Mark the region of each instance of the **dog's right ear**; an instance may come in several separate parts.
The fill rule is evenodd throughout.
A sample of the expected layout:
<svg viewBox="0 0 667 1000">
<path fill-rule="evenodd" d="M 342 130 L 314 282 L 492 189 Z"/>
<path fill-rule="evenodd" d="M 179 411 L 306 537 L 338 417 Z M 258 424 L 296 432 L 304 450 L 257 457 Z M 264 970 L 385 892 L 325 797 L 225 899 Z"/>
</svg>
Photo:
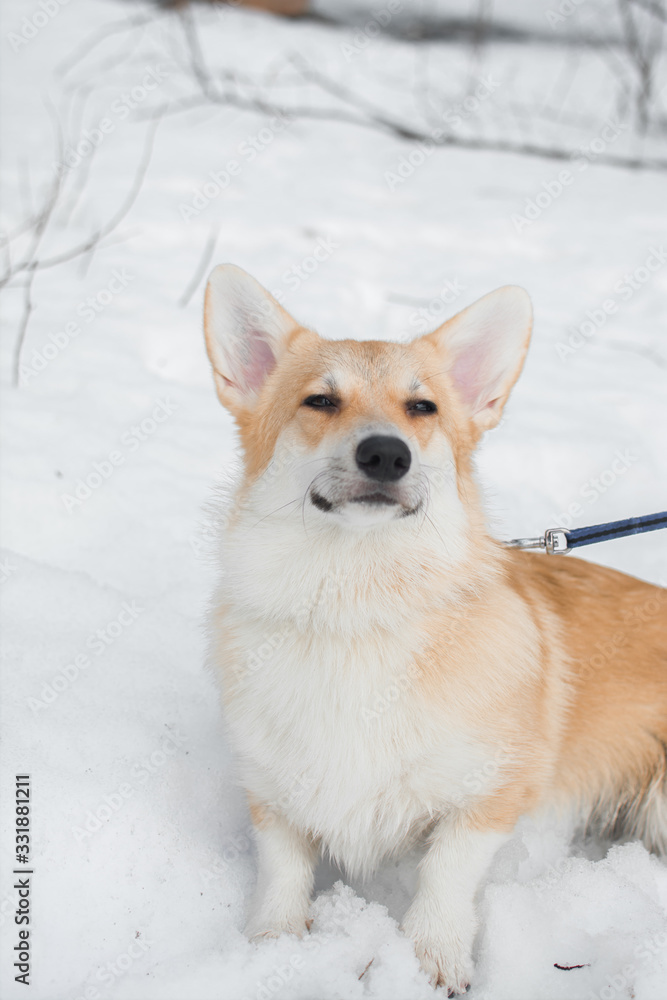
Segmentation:
<svg viewBox="0 0 667 1000">
<path fill-rule="evenodd" d="M 291 335 L 300 326 L 262 286 L 246 272 L 234 264 L 217 265 L 209 277 L 205 293 L 204 328 L 208 355 L 213 369 L 217 393 L 223 405 L 236 415 L 253 407 L 268 376 L 275 366 Z"/>
</svg>

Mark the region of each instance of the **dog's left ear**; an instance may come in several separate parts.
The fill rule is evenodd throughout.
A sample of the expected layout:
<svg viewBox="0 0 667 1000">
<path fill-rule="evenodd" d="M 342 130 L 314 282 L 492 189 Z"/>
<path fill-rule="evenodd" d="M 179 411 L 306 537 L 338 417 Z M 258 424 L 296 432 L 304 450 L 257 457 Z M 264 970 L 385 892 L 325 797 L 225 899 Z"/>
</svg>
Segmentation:
<svg viewBox="0 0 667 1000">
<path fill-rule="evenodd" d="M 421 338 L 424 342 L 433 344 L 442 358 L 473 424 L 479 433 L 494 427 L 500 420 L 505 403 L 513 386 L 521 371 L 528 347 L 532 328 L 532 304 L 527 292 L 518 286 L 504 286 L 485 296 L 455 316 L 434 332 Z"/>
</svg>

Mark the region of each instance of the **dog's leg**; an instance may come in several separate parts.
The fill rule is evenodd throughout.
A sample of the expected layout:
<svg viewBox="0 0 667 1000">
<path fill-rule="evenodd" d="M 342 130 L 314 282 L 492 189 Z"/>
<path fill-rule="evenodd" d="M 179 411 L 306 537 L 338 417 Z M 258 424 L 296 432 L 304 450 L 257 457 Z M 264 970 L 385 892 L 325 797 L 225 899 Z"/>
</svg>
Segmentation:
<svg viewBox="0 0 667 1000">
<path fill-rule="evenodd" d="M 420 963 L 434 985 L 444 985 L 451 995 L 465 992 L 470 983 L 472 971 L 472 948 L 476 927 L 474 896 L 479 883 L 496 851 L 509 838 L 509 833 L 480 829 L 464 817 L 454 819 L 442 818 L 431 835 L 430 846 L 419 867 L 419 884 L 417 893 L 404 919 L 403 930 L 413 940 Z"/>
<path fill-rule="evenodd" d="M 311 839 L 291 826 L 284 817 L 274 812 L 266 813 L 261 807 L 253 806 L 251 812 L 255 826 L 258 855 L 258 882 L 251 916 L 245 931 L 249 937 L 276 936 L 284 932 L 302 934 L 305 930 L 314 878 L 314 869 L 317 851 Z"/>
</svg>

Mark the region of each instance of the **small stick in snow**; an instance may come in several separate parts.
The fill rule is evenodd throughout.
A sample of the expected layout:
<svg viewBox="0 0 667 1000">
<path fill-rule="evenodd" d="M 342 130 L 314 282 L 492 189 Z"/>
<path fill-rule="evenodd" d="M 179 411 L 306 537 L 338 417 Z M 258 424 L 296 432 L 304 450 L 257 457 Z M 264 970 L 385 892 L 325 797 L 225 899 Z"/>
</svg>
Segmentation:
<svg viewBox="0 0 667 1000">
<path fill-rule="evenodd" d="M 362 973 L 358 976 L 358 980 L 361 980 L 364 976 L 372 964 L 374 960 L 374 956 L 367 964 Z"/>
</svg>

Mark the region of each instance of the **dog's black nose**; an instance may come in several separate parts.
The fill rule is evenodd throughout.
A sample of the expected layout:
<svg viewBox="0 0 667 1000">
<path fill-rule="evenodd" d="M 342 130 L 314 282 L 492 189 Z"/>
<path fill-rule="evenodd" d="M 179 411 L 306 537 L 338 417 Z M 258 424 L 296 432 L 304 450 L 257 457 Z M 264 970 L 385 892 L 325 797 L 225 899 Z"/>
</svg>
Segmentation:
<svg viewBox="0 0 667 1000">
<path fill-rule="evenodd" d="M 411 462 L 411 454 L 409 449 L 403 441 L 397 437 L 384 435 L 375 435 L 362 440 L 358 446 L 356 453 L 356 461 L 359 468 L 371 479 L 383 482 L 396 481 L 403 477 L 409 469 Z"/>
</svg>

